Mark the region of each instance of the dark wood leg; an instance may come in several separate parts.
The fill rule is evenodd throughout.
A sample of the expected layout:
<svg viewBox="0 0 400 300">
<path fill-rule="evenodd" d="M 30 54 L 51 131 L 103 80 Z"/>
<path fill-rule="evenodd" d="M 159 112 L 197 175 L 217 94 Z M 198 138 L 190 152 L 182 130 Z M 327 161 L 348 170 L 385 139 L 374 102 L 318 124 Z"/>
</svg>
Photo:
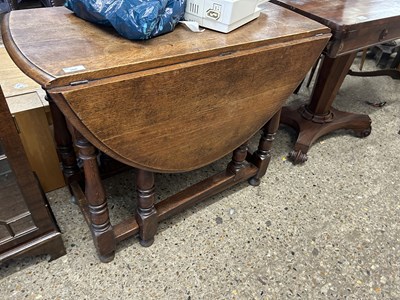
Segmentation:
<svg viewBox="0 0 400 300">
<path fill-rule="evenodd" d="M 320 137 L 326 134 L 339 129 L 351 129 L 360 137 L 365 137 L 369 135 L 371 130 L 371 119 L 366 115 L 356 114 L 339 111 L 331 107 L 339 89 L 343 82 L 355 57 L 356 53 L 352 53 L 335 58 L 324 56 L 320 71 L 311 98 L 310 104 L 299 108 L 292 108 L 284 107 L 282 110 L 281 123 L 288 125 L 296 129 L 299 133 L 294 149 L 288 156 L 295 164 L 307 161 L 307 153 L 313 142 Z"/>
<path fill-rule="evenodd" d="M 260 180 L 265 174 L 271 159 L 271 152 L 272 144 L 275 138 L 276 133 L 279 127 L 281 111 L 280 109 L 270 120 L 263 128 L 258 148 L 258 150 L 253 153 L 251 162 L 259 169 L 256 175 L 249 179 L 249 184 L 254 186 L 258 186 L 260 184 Z"/>
<path fill-rule="evenodd" d="M 109 213 L 103 185 L 100 176 L 96 156 L 96 150 L 83 136 L 78 136 L 76 144 L 79 149 L 80 149 L 79 156 L 83 161 L 85 180 L 85 193 L 88 203 L 88 208 L 92 235 L 99 257 L 102 262 L 109 262 L 114 258 L 116 245 L 115 235 L 109 219 Z"/>
<path fill-rule="evenodd" d="M 247 165 L 246 158 L 248 154 L 248 142 L 246 142 L 235 150 L 233 153 L 232 159 L 230 163 L 229 163 L 227 167 L 227 171 L 237 175 L 239 174 L 241 170 L 243 170 L 246 166 Z"/>
<path fill-rule="evenodd" d="M 311 83 L 313 78 L 319 62 L 321 58 L 321 56 L 320 56 L 315 63 L 312 68 L 310 74 L 309 78 L 306 85 L 307 89 L 309 87 Z"/>
<path fill-rule="evenodd" d="M 75 180 L 81 180 L 81 173 L 77 163 L 75 152 L 73 147 L 73 143 L 71 135 L 67 127 L 66 120 L 62 113 L 48 94 L 47 93 L 46 99 L 49 103 L 50 108 L 53 121 L 54 131 L 54 136 L 57 148 L 58 155 L 60 160 L 62 164 L 62 169 L 66 183 L 68 184 Z"/>
<path fill-rule="evenodd" d="M 153 244 L 155 235 L 157 230 L 158 224 L 157 212 L 154 205 L 155 199 L 154 173 L 145 170 L 137 169 L 137 176 L 136 181 L 137 187 L 137 197 L 138 195 L 137 204 L 138 204 L 136 216 L 136 220 L 139 225 L 139 230 L 140 244 L 145 247 L 151 246 Z"/>
</svg>

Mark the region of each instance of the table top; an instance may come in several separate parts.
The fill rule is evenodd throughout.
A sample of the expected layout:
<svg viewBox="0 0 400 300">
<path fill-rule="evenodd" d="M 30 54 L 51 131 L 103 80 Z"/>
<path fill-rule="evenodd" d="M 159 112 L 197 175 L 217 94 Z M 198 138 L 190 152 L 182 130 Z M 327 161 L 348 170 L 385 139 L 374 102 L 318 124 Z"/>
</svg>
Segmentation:
<svg viewBox="0 0 400 300">
<path fill-rule="evenodd" d="M 116 32 L 109 28 L 89 23 L 77 17 L 70 11 L 64 7 L 42 8 L 31 10 L 12 11 L 3 21 L 2 32 L 4 42 L 10 55 L 17 64 L 24 72 L 47 88 L 55 86 L 67 85 L 75 81 L 103 78 L 197 59 L 222 55 L 230 51 L 247 49 L 275 43 L 278 39 L 282 42 L 328 32 L 326 27 L 286 10 L 267 3 L 265 13 L 255 20 L 228 34 L 223 34 L 209 30 L 199 33 L 193 33 L 186 29 L 182 25 L 178 25 L 174 32 L 146 41 L 131 41 L 118 36 Z"/>
<path fill-rule="evenodd" d="M 4 18 L 2 33 L 5 46 L 16 64 L 27 74 L 43 86 L 70 123 L 96 147 L 113 158 L 131 166 L 157 172 L 179 172 L 192 170 L 207 165 L 228 154 L 251 138 L 281 107 L 314 63 L 331 36 L 329 28 L 305 17 L 268 2 L 265 11 L 255 20 L 227 34 L 207 30 L 201 33 L 193 33 L 179 25 L 173 32 L 147 41 L 129 41 L 117 35 L 113 30 L 81 20 L 64 7 L 14 11 Z"/>
<path fill-rule="evenodd" d="M 396 39 L 400 37 L 400 0 L 300 0 L 270 0 L 274 3 L 290 9 L 319 22 L 331 28 L 333 33 L 332 42 L 329 46 L 332 50 L 328 51 L 332 56 L 339 55 L 346 52 L 350 52 L 390 40 Z M 345 43 L 352 39 L 351 44 Z"/>
</svg>

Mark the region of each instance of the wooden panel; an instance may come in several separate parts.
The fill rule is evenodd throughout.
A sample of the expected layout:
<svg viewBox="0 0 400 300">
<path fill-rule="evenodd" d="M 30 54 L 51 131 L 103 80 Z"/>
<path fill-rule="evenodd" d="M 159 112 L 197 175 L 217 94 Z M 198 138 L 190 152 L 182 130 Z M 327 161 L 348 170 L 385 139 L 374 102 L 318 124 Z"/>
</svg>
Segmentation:
<svg viewBox="0 0 400 300">
<path fill-rule="evenodd" d="M 14 114 L 14 117 L 19 130 L 19 135 L 24 146 L 26 154 L 30 163 L 32 169 L 37 175 L 43 189 L 46 192 L 54 190 L 65 185 L 64 179 L 62 175 L 58 158 L 55 148 L 54 141 L 49 126 L 44 107 L 40 107 L 35 109 Z M 35 93 L 33 96 L 37 96 Z"/>
<path fill-rule="evenodd" d="M 333 37 L 327 48 L 327 54 L 332 57 L 363 49 L 363 48 L 395 39 L 400 35 L 400 0 L 355 0 L 351 1 L 345 0 L 328 1 L 324 0 L 306 0 L 302 1 L 290 0 L 271 0 L 271 2 L 280 5 L 319 22 L 327 26 L 332 29 Z"/>
<path fill-rule="evenodd" d="M 28 210 L 26 205 L 22 194 L 17 184 L 16 178 L 14 173 L 12 171 L 2 174 L 0 178 L 0 203 L 2 203 L 0 213 L 0 221 L 5 221 L 10 218 L 10 211 L 13 211 L 14 215 L 19 215 L 27 212 Z"/>
<path fill-rule="evenodd" d="M 389 1 L 385 0 L 337 0 L 333 1 L 319 0 L 304 0 L 300 1 L 296 0 L 273 0 L 270 2 L 279 2 L 290 8 L 304 12 L 304 14 L 325 24 L 332 29 L 338 29 L 342 26 L 346 26 L 366 23 L 399 16 L 400 12 L 400 0 L 394 0 Z"/>
<path fill-rule="evenodd" d="M 173 172 L 186 171 L 201 167 L 214 161 L 234 150 L 258 131 L 282 105 L 308 71 L 326 44 L 330 35 L 323 35 L 318 37 L 266 47 L 236 52 L 229 55 L 136 73 L 132 75 L 98 81 L 74 87 L 68 92 L 62 92 L 68 104 L 56 94 L 52 94 L 58 106 L 79 131 L 100 149 L 115 158 L 133 166 L 161 172 Z"/>
<path fill-rule="evenodd" d="M 369 22 L 364 24 L 356 30 L 348 30 L 344 35 L 341 42 L 335 45 L 330 45 L 329 53 L 335 53 L 342 54 L 356 51 L 357 50 L 361 50 L 367 46 L 369 47 L 375 45 L 385 43 L 383 42 L 394 40 L 400 37 L 400 7 L 397 12 L 399 17 L 395 17 L 382 20 L 379 22 Z"/>
<path fill-rule="evenodd" d="M 146 41 L 130 41 L 117 35 L 112 29 L 92 24 L 78 18 L 66 8 L 60 7 L 35 9 L 34 13 L 30 10 L 14 11 L 3 19 L 2 34 L 4 41 L 11 56 L 23 70 L 27 74 L 44 86 L 66 85 L 75 81 L 102 78 L 158 67 L 201 58 L 216 56 L 230 51 L 247 49 L 259 46 L 274 44 L 278 40 L 282 42 L 329 32 L 326 27 L 280 7 L 268 3 L 266 9 L 259 18 L 228 34 L 223 34 L 208 30 L 202 33 L 194 34 L 180 25 L 171 33 Z M 75 66 L 84 66 L 84 70 L 68 73 L 62 69 Z"/>
</svg>

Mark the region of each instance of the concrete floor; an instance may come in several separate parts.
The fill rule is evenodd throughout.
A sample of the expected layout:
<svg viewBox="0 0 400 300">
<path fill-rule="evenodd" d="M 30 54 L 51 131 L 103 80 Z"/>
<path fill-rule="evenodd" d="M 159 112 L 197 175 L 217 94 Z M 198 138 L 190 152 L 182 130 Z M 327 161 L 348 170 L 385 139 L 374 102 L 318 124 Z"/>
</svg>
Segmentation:
<svg viewBox="0 0 400 300">
<path fill-rule="evenodd" d="M 319 139 L 309 152 L 309 161 L 301 166 L 294 166 L 285 159 L 293 144 L 296 134 L 289 128 L 280 128 L 274 146 L 274 155 L 267 173 L 259 187 L 252 187 L 244 183 L 220 194 L 162 223 L 153 246 L 142 248 L 135 237 L 119 244 L 115 259 L 107 265 L 99 262 L 87 227 L 77 207 L 69 202 L 69 194 L 66 188 L 52 192 L 47 195 L 62 232 L 68 254 L 49 263 L 46 256 L 27 258 L 8 262 L 0 266 L 0 281 L 1 299 L 400 299 L 400 168 L 399 164 L 400 134 L 400 82 L 387 77 L 373 78 L 358 78 L 347 76 L 335 103 L 335 108 L 367 114 L 371 117 L 373 129 L 369 137 L 360 139 L 342 130 Z M 133 174 L 124 173 L 106 182 L 113 223 L 134 212 Z M 209 167 L 182 175 L 157 175 L 157 192 L 160 199 L 224 167 L 228 157 Z M 294 104 L 308 100 L 310 91 L 304 86 L 298 95 L 293 95 L 289 101 Z M 380 108 L 371 107 L 366 101 L 388 103 Z M 367 61 L 366 69 L 374 69 L 374 61 Z"/>
</svg>

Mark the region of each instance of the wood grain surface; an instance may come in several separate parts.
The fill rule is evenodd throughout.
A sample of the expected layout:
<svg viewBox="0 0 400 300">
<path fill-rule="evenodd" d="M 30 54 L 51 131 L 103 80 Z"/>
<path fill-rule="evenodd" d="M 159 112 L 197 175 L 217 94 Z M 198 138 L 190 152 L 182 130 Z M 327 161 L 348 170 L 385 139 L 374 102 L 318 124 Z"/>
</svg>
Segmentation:
<svg viewBox="0 0 400 300">
<path fill-rule="evenodd" d="M 321 23 L 332 29 L 332 39 L 327 48 L 326 52 L 329 56 L 334 57 L 356 51 L 377 44 L 396 39 L 400 36 L 400 0 L 337 0 L 333 1 L 319 0 L 271 0 L 271 2 L 287 8 Z"/>
<path fill-rule="evenodd" d="M 195 34 L 180 26 L 172 33 L 146 41 L 130 41 L 122 38 L 109 29 L 83 21 L 65 8 L 46 8 L 35 10 L 34 14 L 28 11 L 13 11 L 5 21 L 2 30 L 5 45 L 10 55 L 22 70 L 45 87 L 69 122 L 88 139 L 90 143 L 110 156 L 126 164 L 149 171 L 166 172 L 179 172 L 195 169 L 215 161 L 240 146 L 260 129 L 280 108 L 316 60 L 330 36 L 329 28 L 274 4 L 267 4 L 267 8 L 258 19 L 228 34 L 223 34 L 207 30 L 203 33 Z M 65 72 L 65 67 L 84 66 L 76 72 Z"/>
<path fill-rule="evenodd" d="M 50 95 L 74 126 L 102 151 L 119 160 L 133 166 L 160 172 L 176 172 L 192 170 L 208 164 L 233 151 L 258 131 L 282 105 L 305 75 L 326 44 L 328 36 L 320 37 L 282 44 L 278 47 L 264 47 L 239 52 L 231 55 L 200 60 L 151 70 L 89 83 L 60 93 L 54 88 Z"/>
<path fill-rule="evenodd" d="M 8 52 L 19 67 L 26 73 L 46 88 L 54 86 L 67 85 L 74 81 L 98 79 L 197 59 L 216 56 L 235 51 L 253 48 L 259 46 L 298 39 L 329 31 L 326 27 L 272 4 L 267 4 L 267 9 L 254 21 L 228 34 L 224 34 L 208 30 L 201 33 L 193 33 L 186 29 L 182 25 L 178 25 L 174 32 L 146 41 L 131 41 L 123 38 L 110 28 L 90 23 L 78 18 L 70 11 L 64 7 L 44 8 L 29 10 L 13 11 L 3 19 L 2 34 Z M 63 69 L 82 65 L 85 70 L 69 73 L 65 73 Z"/>
</svg>

